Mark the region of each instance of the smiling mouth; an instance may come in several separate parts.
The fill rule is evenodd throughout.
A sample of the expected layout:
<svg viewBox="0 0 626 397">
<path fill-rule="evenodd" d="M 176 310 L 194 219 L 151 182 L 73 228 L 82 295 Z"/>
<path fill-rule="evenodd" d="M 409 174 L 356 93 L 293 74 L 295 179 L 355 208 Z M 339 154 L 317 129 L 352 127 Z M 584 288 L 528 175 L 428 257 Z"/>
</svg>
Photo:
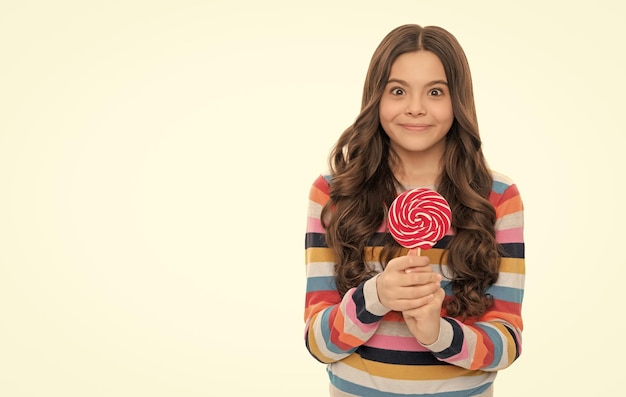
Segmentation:
<svg viewBox="0 0 626 397">
<path fill-rule="evenodd" d="M 431 125 L 425 124 L 415 124 L 410 123 L 406 124 L 400 124 L 400 126 L 407 130 L 412 131 L 423 131 L 431 127 Z"/>
</svg>

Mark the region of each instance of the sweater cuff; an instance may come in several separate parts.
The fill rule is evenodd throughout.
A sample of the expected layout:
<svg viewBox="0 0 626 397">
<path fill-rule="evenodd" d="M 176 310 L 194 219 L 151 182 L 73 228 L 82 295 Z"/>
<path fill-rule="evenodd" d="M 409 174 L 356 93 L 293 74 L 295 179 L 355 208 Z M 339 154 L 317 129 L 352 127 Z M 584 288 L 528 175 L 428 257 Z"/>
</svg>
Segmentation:
<svg viewBox="0 0 626 397">
<path fill-rule="evenodd" d="M 365 302 L 366 310 L 370 313 L 377 316 L 383 316 L 391 311 L 382 304 L 379 299 L 377 289 L 376 282 L 378 275 L 377 275 L 364 282 L 363 291 Z"/>
<path fill-rule="evenodd" d="M 422 344 L 427 348 L 434 353 L 438 353 L 443 351 L 449 348 L 452 344 L 454 334 L 453 333 L 453 329 L 451 324 L 443 318 L 440 318 L 440 328 L 438 338 L 436 341 L 429 345 Z"/>
</svg>

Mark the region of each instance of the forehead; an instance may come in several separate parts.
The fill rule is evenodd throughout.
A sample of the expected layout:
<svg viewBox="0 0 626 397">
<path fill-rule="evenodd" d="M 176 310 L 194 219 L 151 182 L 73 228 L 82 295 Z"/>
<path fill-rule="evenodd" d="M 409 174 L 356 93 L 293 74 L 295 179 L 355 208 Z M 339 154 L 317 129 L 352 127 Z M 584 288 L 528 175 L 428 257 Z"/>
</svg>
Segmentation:
<svg viewBox="0 0 626 397">
<path fill-rule="evenodd" d="M 446 80 L 445 70 L 441 61 L 437 55 L 430 51 L 420 51 L 405 53 L 399 56 L 392 64 L 389 79 L 400 79 L 405 81 L 424 82 L 435 80 Z"/>
</svg>

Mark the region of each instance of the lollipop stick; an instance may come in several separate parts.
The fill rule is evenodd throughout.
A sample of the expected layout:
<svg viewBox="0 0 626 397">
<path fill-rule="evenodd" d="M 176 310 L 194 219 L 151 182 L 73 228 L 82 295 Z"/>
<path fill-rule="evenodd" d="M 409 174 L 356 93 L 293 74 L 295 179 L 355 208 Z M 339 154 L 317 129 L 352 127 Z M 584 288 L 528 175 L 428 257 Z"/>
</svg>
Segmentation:
<svg viewBox="0 0 626 397">
<path fill-rule="evenodd" d="M 421 248 L 417 247 L 419 248 L 413 249 L 409 249 L 408 254 L 408 255 L 412 255 L 419 256 L 421 255 Z"/>
</svg>

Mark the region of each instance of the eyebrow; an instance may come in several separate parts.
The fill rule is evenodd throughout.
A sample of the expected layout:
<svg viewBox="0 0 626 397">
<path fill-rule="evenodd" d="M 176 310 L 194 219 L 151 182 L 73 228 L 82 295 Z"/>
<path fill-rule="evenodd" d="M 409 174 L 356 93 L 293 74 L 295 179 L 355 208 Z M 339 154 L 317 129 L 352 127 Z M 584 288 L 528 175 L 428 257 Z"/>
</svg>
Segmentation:
<svg viewBox="0 0 626 397">
<path fill-rule="evenodd" d="M 409 84 L 405 81 L 400 79 L 394 78 L 392 78 L 387 81 L 387 84 L 394 83 L 398 83 L 402 85 L 409 86 Z M 431 86 L 435 85 L 440 84 L 448 86 L 448 85 L 447 81 L 443 80 L 434 80 L 427 83 L 426 86 Z"/>
</svg>

